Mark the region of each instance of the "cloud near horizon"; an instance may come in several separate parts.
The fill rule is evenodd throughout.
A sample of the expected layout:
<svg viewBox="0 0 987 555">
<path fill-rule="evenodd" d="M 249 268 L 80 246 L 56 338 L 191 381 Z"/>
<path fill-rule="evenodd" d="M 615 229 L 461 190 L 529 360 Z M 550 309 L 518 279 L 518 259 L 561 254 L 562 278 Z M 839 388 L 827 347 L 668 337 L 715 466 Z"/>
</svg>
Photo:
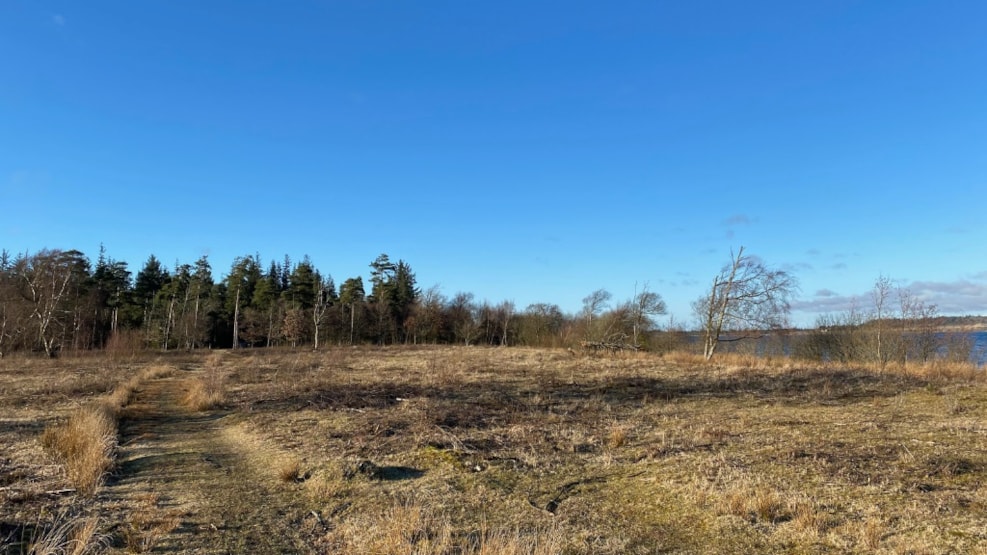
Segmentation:
<svg viewBox="0 0 987 555">
<path fill-rule="evenodd" d="M 987 272 L 976 274 L 972 279 L 963 279 L 950 282 L 916 281 L 901 287 L 910 292 L 913 297 L 929 305 L 935 305 L 941 315 L 960 315 L 987 314 Z M 792 311 L 807 314 L 825 314 L 846 312 L 852 310 L 870 311 L 873 303 L 869 291 L 851 295 L 839 295 L 829 289 L 821 289 L 809 300 L 799 301 L 792 304 Z"/>
</svg>

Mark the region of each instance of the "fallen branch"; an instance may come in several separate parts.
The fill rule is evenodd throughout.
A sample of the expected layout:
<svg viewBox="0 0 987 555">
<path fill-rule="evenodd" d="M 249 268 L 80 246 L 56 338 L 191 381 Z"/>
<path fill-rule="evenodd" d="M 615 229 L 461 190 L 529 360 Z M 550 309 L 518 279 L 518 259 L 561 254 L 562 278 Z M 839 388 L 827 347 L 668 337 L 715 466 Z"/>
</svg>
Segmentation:
<svg viewBox="0 0 987 555">
<path fill-rule="evenodd" d="M 599 351 L 606 351 L 613 354 L 627 350 L 628 351 L 636 351 L 641 350 L 639 346 L 624 342 L 606 341 L 582 341 L 581 344 L 582 348 L 586 350 Z"/>
</svg>

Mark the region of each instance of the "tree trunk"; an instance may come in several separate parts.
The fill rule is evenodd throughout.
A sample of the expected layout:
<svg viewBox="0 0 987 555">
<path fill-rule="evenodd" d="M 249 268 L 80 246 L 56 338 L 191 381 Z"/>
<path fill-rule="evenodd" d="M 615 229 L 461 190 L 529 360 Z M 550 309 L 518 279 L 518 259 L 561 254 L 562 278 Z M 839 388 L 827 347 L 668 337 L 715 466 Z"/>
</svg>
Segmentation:
<svg viewBox="0 0 987 555">
<path fill-rule="evenodd" d="M 240 290 L 242 289 L 238 286 L 236 291 L 234 312 L 233 331 L 233 343 L 232 348 L 236 350 L 239 346 L 239 310 Z"/>
</svg>

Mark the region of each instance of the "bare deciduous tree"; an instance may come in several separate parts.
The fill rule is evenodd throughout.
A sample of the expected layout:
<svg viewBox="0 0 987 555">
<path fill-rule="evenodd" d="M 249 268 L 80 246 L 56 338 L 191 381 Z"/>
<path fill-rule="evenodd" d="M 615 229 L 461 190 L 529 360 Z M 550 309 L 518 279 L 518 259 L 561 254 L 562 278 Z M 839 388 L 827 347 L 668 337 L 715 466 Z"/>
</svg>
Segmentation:
<svg viewBox="0 0 987 555">
<path fill-rule="evenodd" d="M 940 349 L 942 341 L 942 320 L 939 315 L 938 308 L 935 304 L 928 304 L 918 298 L 908 289 L 900 289 L 898 295 L 901 318 L 902 336 L 910 335 L 909 340 L 905 342 L 905 348 L 902 353 L 902 362 L 907 362 L 910 355 L 915 357 L 924 362 L 932 360 Z"/>
<path fill-rule="evenodd" d="M 480 331 L 479 327 L 478 316 L 479 308 L 474 301 L 473 293 L 459 292 L 452 299 L 447 310 L 457 341 L 462 341 L 464 345 L 469 346 L 478 336 Z"/>
<path fill-rule="evenodd" d="M 648 290 L 648 284 L 645 284 L 640 292 L 636 292 L 629 308 L 632 320 L 632 331 L 633 345 L 639 346 L 639 336 L 641 332 L 650 330 L 653 324 L 652 318 L 666 313 L 666 304 L 659 294 Z"/>
<path fill-rule="evenodd" d="M 443 307 L 446 303 L 446 299 L 438 285 L 435 285 L 422 292 L 420 300 L 417 305 L 416 332 L 416 339 L 419 335 L 424 343 L 437 343 L 442 330 Z"/>
<path fill-rule="evenodd" d="M 0 253 L 0 359 L 8 347 L 16 347 L 17 341 L 23 341 L 23 336 L 31 318 L 30 308 L 26 301 L 19 292 L 19 285 L 14 263 L 7 251 L 3 249 Z"/>
<path fill-rule="evenodd" d="M 881 275 L 876 281 L 872 293 L 875 313 L 874 320 L 876 338 L 876 357 L 882 369 L 889 360 L 891 350 L 885 344 L 885 335 L 886 321 L 889 316 L 887 303 L 893 291 L 894 287 L 892 280 L 888 277 Z"/>
<path fill-rule="evenodd" d="M 314 330 L 314 350 L 319 350 L 320 330 L 326 313 L 333 300 L 333 295 L 335 287 L 331 277 L 324 278 L 317 274 L 315 303 L 312 309 L 312 323 Z"/>
<path fill-rule="evenodd" d="M 786 327 L 790 310 L 790 300 L 798 288 L 796 279 L 785 271 L 768 268 L 759 258 L 743 254 L 745 248 L 741 247 L 735 256 L 731 253 L 731 260 L 713 280 L 709 293 L 693 302 L 693 309 L 702 327 L 704 336 L 704 356 L 707 361 L 712 358 L 719 343 L 723 341 L 734 341 L 762 336 L 764 331 Z M 724 332 L 732 335 L 728 340 L 723 337 Z"/>
<path fill-rule="evenodd" d="M 66 325 L 64 318 L 66 311 L 63 305 L 73 279 L 88 274 L 84 267 L 88 264 L 81 253 L 77 251 L 44 250 L 32 256 L 21 259 L 18 266 L 15 270 L 23 281 L 24 298 L 30 303 L 33 318 L 37 324 L 38 338 L 47 356 L 54 356 L 58 350 L 59 328 Z"/>
<path fill-rule="evenodd" d="M 282 328 L 282 332 L 285 339 L 294 349 L 304 339 L 306 334 L 307 320 L 304 309 L 299 308 L 293 308 L 286 311 Z"/>
<path fill-rule="evenodd" d="M 584 327 L 583 334 L 585 338 L 594 340 L 602 338 L 603 332 L 597 329 L 600 327 L 595 321 L 600 314 L 608 307 L 613 295 L 608 291 L 604 289 L 598 289 L 582 299 L 583 305 Z"/>
</svg>

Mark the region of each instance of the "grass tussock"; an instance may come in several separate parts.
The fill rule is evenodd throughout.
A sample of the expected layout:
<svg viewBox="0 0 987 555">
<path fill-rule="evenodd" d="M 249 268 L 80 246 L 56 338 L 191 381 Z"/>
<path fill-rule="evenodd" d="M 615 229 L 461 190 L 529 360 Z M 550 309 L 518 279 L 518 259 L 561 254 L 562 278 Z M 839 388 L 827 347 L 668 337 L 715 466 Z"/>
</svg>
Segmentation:
<svg viewBox="0 0 987 555">
<path fill-rule="evenodd" d="M 329 503 L 344 498 L 349 490 L 344 474 L 344 470 L 341 465 L 333 463 L 327 465 L 323 468 L 313 472 L 309 479 L 305 481 L 305 490 L 313 501 L 320 504 Z"/>
<path fill-rule="evenodd" d="M 101 553 L 107 548 L 107 538 L 99 533 L 100 523 L 98 517 L 83 517 L 73 516 L 69 513 L 64 512 L 59 514 L 53 522 L 41 528 L 39 533 L 30 539 L 25 553 L 29 555 L 87 555 Z"/>
<path fill-rule="evenodd" d="M 277 467 L 277 475 L 279 480 L 286 483 L 302 481 L 303 477 L 302 465 L 301 461 L 295 458 L 287 458 L 278 462 Z"/>
<path fill-rule="evenodd" d="M 113 467 L 118 435 L 118 421 L 121 409 L 129 403 L 142 380 L 165 375 L 173 370 L 167 367 L 154 366 L 118 385 L 107 395 L 76 408 L 65 421 L 46 427 L 41 438 L 42 446 L 64 466 L 69 483 L 82 495 L 92 496 L 103 482 L 106 475 Z"/>
<path fill-rule="evenodd" d="M 479 528 L 464 533 L 453 526 L 441 516 L 415 502 L 390 508 L 379 515 L 348 520 L 329 533 L 327 537 L 334 551 L 357 554 L 390 555 L 401 555 L 412 553 L 419 555 L 444 555 L 450 553 L 469 555 L 554 555 L 562 552 L 567 540 L 557 526 L 534 527 L 529 529 L 492 527 L 481 522 Z"/>
<path fill-rule="evenodd" d="M 776 491 L 768 487 L 761 486 L 736 488 L 724 497 L 722 511 L 752 522 L 760 521 L 773 524 L 780 522 L 791 520 L 792 514 L 787 504 L 783 501 L 783 497 Z"/>
<path fill-rule="evenodd" d="M 887 530 L 885 522 L 880 517 L 870 517 L 862 524 L 860 532 L 860 544 L 865 548 L 872 551 L 878 549 Z"/>
<path fill-rule="evenodd" d="M 524 532 L 519 529 L 502 530 L 481 530 L 477 544 L 468 543 L 461 552 L 477 555 L 553 555 L 563 552 L 566 540 L 559 528 L 545 527 L 528 532 Z"/>
<path fill-rule="evenodd" d="M 91 496 L 102 483 L 105 475 L 112 468 L 117 440 L 117 408 L 106 402 L 96 402 L 83 406 L 73 412 L 65 422 L 46 428 L 41 439 L 42 445 L 64 465 L 69 483 L 81 494 Z"/>
<path fill-rule="evenodd" d="M 176 510 L 166 511 L 160 507 L 158 495 L 153 494 L 146 494 L 139 497 L 137 505 L 121 528 L 119 532 L 128 551 L 132 553 L 148 553 L 168 534 L 177 528 L 181 523 L 181 516 Z"/>
<path fill-rule="evenodd" d="M 220 407 L 226 399 L 226 391 L 227 373 L 220 365 L 215 364 L 207 364 L 205 375 L 200 378 L 196 378 L 189 381 L 186 393 L 182 401 L 185 406 L 194 411 L 202 411 Z"/>
</svg>

